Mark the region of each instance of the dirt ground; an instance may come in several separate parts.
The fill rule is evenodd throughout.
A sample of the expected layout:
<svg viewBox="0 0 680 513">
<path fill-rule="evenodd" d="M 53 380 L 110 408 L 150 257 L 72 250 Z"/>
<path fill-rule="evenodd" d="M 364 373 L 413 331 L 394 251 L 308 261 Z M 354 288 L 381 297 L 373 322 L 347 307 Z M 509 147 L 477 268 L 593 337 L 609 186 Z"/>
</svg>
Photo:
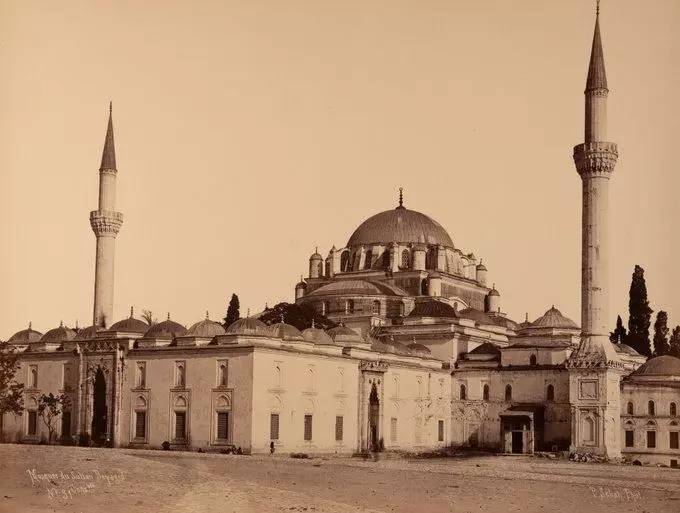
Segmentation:
<svg viewBox="0 0 680 513">
<path fill-rule="evenodd" d="M 518 511 L 525 513 L 549 511 L 554 513 L 599 512 L 680 512 L 680 471 L 674 469 L 575 463 L 525 457 L 486 456 L 423 460 L 391 459 L 368 461 L 352 458 L 296 460 L 284 457 L 248 456 L 1 444 L 0 449 L 0 513 L 47 512 L 121 513 L 136 512 L 349 512 L 483 512 L 504 513 Z"/>
</svg>

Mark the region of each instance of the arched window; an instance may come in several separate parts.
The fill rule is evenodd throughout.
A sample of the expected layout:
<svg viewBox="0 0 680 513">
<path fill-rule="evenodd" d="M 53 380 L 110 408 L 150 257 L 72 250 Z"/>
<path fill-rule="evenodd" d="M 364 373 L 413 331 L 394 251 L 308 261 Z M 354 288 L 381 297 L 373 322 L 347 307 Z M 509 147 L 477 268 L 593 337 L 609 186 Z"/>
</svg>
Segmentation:
<svg viewBox="0 0 680 513">
<path fill-rule="evenodd" d="M 590 416 L 583 417 L 582 425 L 583 427 L 583 441 L 593 443 L 596 439 L 596 424 L 595 419 Z"/>
<path fill-rule="evenodd" d="M 355 253 L 353 253 L 351 259 L 351 261 L 349 265 L 348 271 L 353 271 L 355 267 L 355 265 L 357 254 Z"/>
<path fill-rule="evenodd" d="M 505 400 L 508 401 L 512 400 L 512 386 L 509 384 L 507 384 L 505 388 Z"/>
<path fill-rule="evenodd" d="M 460 399 L 462 400 L 466 400 L 467 398 L 466 390 L 466 386 L 463 384 L 461 384 L 460 387 Z"/>
<path fill-rule="evenodd" d="M 354 300 L 350 299 L 347 299 L 345 303 L 345 312 L 346 314 L 350 314 L 354 313 Z"/>
<path fill-rule="evenodd" d="M 535 354 L 531 354 L 533 355 L 530 355 L 530 365 L 536 365 L 537 363 L 537 359 Z"/>
<path fill-rule="evenodd" d="M 627 414 L 629 415 L 633 415 L 634 413 L 634 407 L 633 402 L 630 402 L 630 400 L 627 404 Z"/>
<path fill-rule="evenodd" d="M 554 399 L 554 386 L 551 384 L 550 384 L 547 386 L 546 397 L 548 401 L 553 401 Z"/>
<path fill-rule="evenodd" d="M 376 315 L 380 315 L 381 311 L 381 304 L 379 300 L 374 300 L 373 303 L 373 314 Z"/>
<path fill-rule="evenodd" d="M 483 389 L 483 400 L 489 401 L 489 386 L 488 384 L 484 384 Z"/>
<path fill-rule="evenodd" d="M 401 258 L 401 268 L 404 269 L 408 269 L 410 266 L 410 254 L 407 248 L 402 251 Z"/>
<path fill-rule="evenodd" d="M 367 269 L 371 269 L 372 265 L 372 256 L 373 258 L 372 250 L 368 250 L 365 255 L 364 269 L 369 270 Z"/>
<path fill-rule="evenodd" d="M 672 402 L 671 401 L 669 411 L 670 409 L 670 416 L 677 416 L 677 406 L 675 402 Z"/>
<path fill-rule="evenodd" d="M 341 254 L 341 258 L 340 267 L 342 272 L 345 272 L 349 270 L 348 268 L 349 260 L 349 251 L 345 251 Z"/>
<path fill-rule="evenodd" d="M 655 406 L 654 401 L 651 401 L 651 399 L 648 403 L 648 415 L 653 416 L 655 415 Z"/>
<path fill-rule="evenodd" d="M 390 252 L 386 249 L 382 254 L 382 268 L 387 271 L 390 267 Z"/>
<path fill-rule="evenodd" d="M 31 365 L 30 368 L 30 388 L 37 388 L 38 384 L 38 373 L 37 366 L 35 365 Z"/>
</svg>

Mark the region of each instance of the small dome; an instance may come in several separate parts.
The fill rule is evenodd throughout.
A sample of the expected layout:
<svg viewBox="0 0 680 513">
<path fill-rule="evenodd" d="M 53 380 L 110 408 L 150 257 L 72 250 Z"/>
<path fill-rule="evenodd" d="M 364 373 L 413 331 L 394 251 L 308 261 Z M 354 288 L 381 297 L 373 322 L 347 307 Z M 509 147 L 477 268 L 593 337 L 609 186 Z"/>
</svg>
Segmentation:
<svg viewBox="0 0 680 513">
<path fill-rule="evenodd" d="M 503 327 L 509 330 L 515 331 L 519 329 L 519 325 L 514 321 L 506 317 L 495 315 L 493 316 L 490 316 L 494 323 L 499 326 Z"/>
<path fill-rule="evenodd" d="M 185 327 L 180 324 L 169 319 L 154 325 L 149 328 L 144 335 L 144 338 L 151 339 L 173 339 L 176 337 L 185 335 L 187 331 Z"/>
<path fill-rule="evenodd" d="M 671 376 L 680 377 L 680 359 L 669 355 L 664 355 L 649 359 L 648 361 L 633 372 L 634 375 L 655 376 Z"/>
<path fill-rule="evenodd" d="M 313 328 L 308 328 L 303 331 L 302 334 L 303 339 L 314 344 L 329 345 L 333 345 L 333 339 L 324 330 L 317 328 L 311 327 Z"/>
<path fill-rule="evenodd" d="M 340 325 L 332 329 L 328 330 L 328 334 L 333 340 L 335 344 L 342 345 L 364 344 L 367 342 L 357 332 L 345 326 Z"/>
<path fill-rule="evenodd" d="M 448 303 L 438 300 L 428 300 L 426 301 L 421 301 L 417 302 L 413 310 L 408 315 L 408 317 L 427 317 L 450 318 L 458 318 L 459 316 L 457 310 Z"/>
<path fill-rule="evenodd" d="M 289 324 L 281 322 L 268 326 L 271 332 L 271 336 L 285 340 L 304 340 L 302 333 L 295 327 Z"/>
<path fill-rule="evenodd" d="M 29 343 L 38 342 L 43 335 L 42 333 L 32 329 L 30 323 L 28 328 L 20 331 L 11 336 L 8 342 L 15 344 Z"/>
<path fill-rule="evenodd" d="M 324 285 L 314 290 L 308 294 L 308 297 L 315 296 L 336 295 L 359 296 L 363 295 L 378 296 L 407 296 L 406 292 L 397 286 L 388 284 L 384 282 L 361 280 L 340 280 Z"/>
<path fill-rule="evenodd" d="M 432 354 L 429 348 L 421 344 L 417 343 L 412 343 L 407 346 L 407 348 L 413 355 L 420 356 L 428 357 Z"/>
<path fill-rule="evenodd" d="M 137 319 L 133 317 L 129 317 L 115 323 L 108 328 L 108 331 L 112 331 L 128 333 L 137 333 L 142 334 L 146 333 L 149 329 L 149 325 L 145 322 L 141 320 Z"/>
<path fill-rule="evenodd" d="M 469 352 L 468 354 L 477 355 L 489 355 L 500 356 L 500 349 L 495 345 L 489 342 L 487 342 L 478 346 Z"/>
<path fill-rule="evenodd" d="M 488 294 L 488 296 L 500 296 L 500 293 L 494 287 Z"/>
<path fill-rule="evenodd" d="M 620 353 L 628 354 L 634 356 L 639 356 L 639 354 L 635 349 L 628 345 L 622 343 L 618 344 L 613 344 L 613 345 L 616 351 Z"/>
<path fill-rule="evenodd" d="M 224 335 L 226 332 L 222 325 L 214 321 L 210 320 L 206 317 L 206 318 L 192 325 L 187 331 L 186 335 L 189 336 L 204 338 L 212 338 L 216 336 Z"/>
<path fill-rule="evenodd" d="M 487 271 L 487 269 L 481 261 L 480 262 L 476 267 L 476 270 L 479 271 Z"/>
<path fill-rule="evenodd" d="M 314 253 L 310 256 L 310 260 L 323 260 L 323 259 L 322 255 L 318 253 L 318 248 L 316 248 Z"/>
<path fill-rule="evenodd" d="M 88 327 L 80 329 L 76 335 L 74 340 L 86 340 L 95 338 L 98 332 L 103 329 L 97 326 L 93 325 Z"/>
<path fill-rule="evenodd" d="M 271 330 L 268 326 L 258 319 L 254 317 L 245 317 L 247 318 L 242 318 L 235 321 L 226 329 L 226 334 L 231 335 L 254 336 L 263 336 L 267 337 L 272 336 Z"/>
<path fill-rule="evenodd" d="M 531 324 L 530 328 L 545 328 L 568 329 L 579 329 L 578 325 L 573 321 L 565 316 L 557 309 L 553 305 L 545 314 L 533 322 Z"/>
<path fill-rule="evenodd" d="M 306 282 L 302 279 L 296 284 L 296 289 L 306 289 L 307 287 L 307 286 Z"/>
<path fill-rule="evenodd" d="M 40 342 L 59 343 L 72 340 L 76 337 L 76 333 L 72 330 L 66 327 L 62 323 L 59 327 L 52 329 L 48 331 L 40 338 Z"/>
<path fill-rule="evenodd" d="M 467 308 L 458 312 L 460 317 L 463 318 L 473 320 L 476 324 L 481 325 L 495 325 L 494 321 L 485 313 L 475 309 L 471 308 Z"/>
</svg>

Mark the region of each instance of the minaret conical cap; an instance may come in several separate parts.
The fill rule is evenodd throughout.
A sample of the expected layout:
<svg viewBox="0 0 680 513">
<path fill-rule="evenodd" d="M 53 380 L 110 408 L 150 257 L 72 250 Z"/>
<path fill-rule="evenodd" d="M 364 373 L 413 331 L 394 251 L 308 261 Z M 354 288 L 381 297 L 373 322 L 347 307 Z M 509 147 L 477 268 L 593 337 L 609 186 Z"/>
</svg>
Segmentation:
<svg viewBox="0 0 680 513">
<path fill-rule="evenodd" d="M 591 52 L 586 88 L 586 91 L 600 89 L 608 89 L 607 84 L 603 53 L 600 33 L 599 20 L 599 13 L 597 13 Z"/>
<path fill-rule="evenodd" d="M 112 170 L 116 170 L 115 146 L 114 143 L 114 135 L 112 117 L 112 105 L 110 102 L 110 108 L 108 124 L 105 142 L 101 162 L 100 170 L 107 169 Z"/>
</svg>

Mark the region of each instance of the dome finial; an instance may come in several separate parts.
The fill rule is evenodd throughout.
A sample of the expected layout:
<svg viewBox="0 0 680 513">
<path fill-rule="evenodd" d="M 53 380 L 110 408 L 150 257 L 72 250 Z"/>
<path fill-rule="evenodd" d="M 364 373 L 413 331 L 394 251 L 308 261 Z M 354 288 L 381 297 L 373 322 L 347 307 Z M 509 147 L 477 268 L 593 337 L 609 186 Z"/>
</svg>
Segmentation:
<svg viewBox="0 0 680 513">
<path fill-rule="evenodd" d="M 247 308 L 247 317 L 250 317 L 250 308 Z"/>
<path fill-rule="evenodd" d="M 32 328 L 32 321 L 29 321 L 28 329 L 31 330 Z"/>
<path fill-rule="evenodd" d="M 75 327 L 77 331 L 79 327 L 78 324 L 78 319 L 76 319 L 75 322 Z"/>
<path fill-rule="evenodd" d="M 167 312 L 167 319 L 169 322 L 170 318 L 170 312 Z"/>
<path fill-rule="evenodd" d="M 529 322 L 528 313 L 529 312 L 525 312 L 525 322 L 529 323 L 527 322 Z"/>
<path fill-rule="evenodd" d="M 285 322 L 285 317 L 283 311 L 280 316 L 280 321 L 283 325 Z"/>
<path fill-rule="evenodd" d="M 403 188 L 401 187 L 399 187 L 399 207 L 403 207 Z"/>
<path fill-rule="evenodd" d="M 209 320 L 209 312 L 207 309 L 206 312 L 205 316 L 206 320 Z"/>
<path fill-rule="evenodd" d="M 109 111 L 111 115 L 112 113 L 112 101 L 110 99 Z M 599 5 L 599 0 L 598 3 Z"/>
<path fill-rule="evenodd" d="M 63 328 L 63 320 L 60 320 L 60 328 Z"/>
<path fill-rule="evenodd" d="M 131 306 L 130 309 L 130 317 L 131 319 L 134 318 L 134 306 Z"/>
<path fill-rule="evenodd" d="M 596 16 L 599 16 L 600 8 L 600 0 L 596 0 Z"/>
</svg>

